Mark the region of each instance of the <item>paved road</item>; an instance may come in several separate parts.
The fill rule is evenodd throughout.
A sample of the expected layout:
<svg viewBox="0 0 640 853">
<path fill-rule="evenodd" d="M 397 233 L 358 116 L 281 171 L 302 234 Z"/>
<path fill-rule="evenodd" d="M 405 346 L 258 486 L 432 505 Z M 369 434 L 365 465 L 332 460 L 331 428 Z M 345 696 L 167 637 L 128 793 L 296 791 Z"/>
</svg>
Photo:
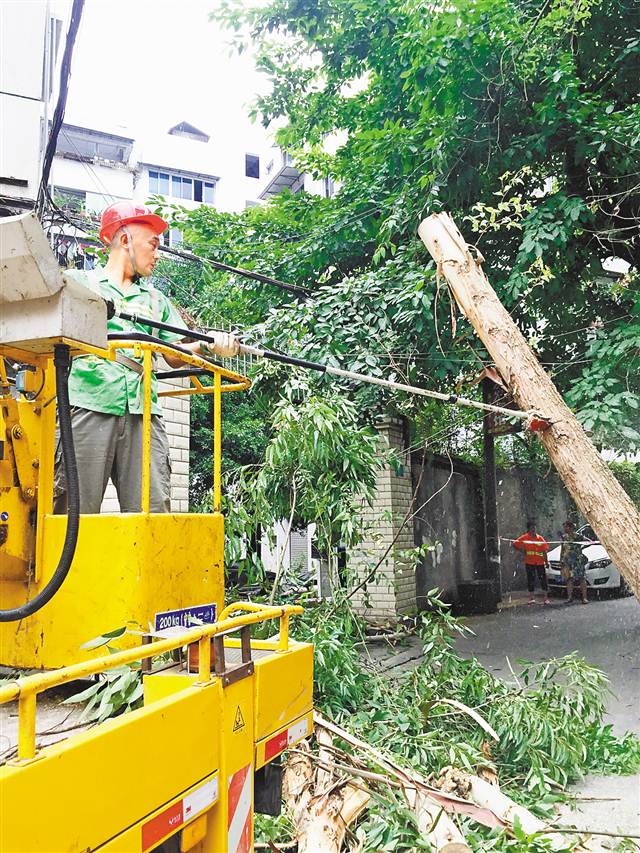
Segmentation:
<svg viewBox="0 0 640 853">
<path fill-rule="evenodd" d="M 634 597 L 621 599 L 593 600 L 586 606 L 576 603 L 568 605 L 559 599 L 552 599 L 552 605 L 547 607 L 540 605 L 511 608 L 489 616 L 469 617 L 466 621 L 476 635 L 457 641 L 457 647 L 464 655 L 474 655 L 495 674 L 506 680 L 513 680 L 506 657 L 517 671 L 517 658 L 537 661 L 565 655 L 576 651 L 591 664 L 601 669 L 608 675 L 614 695 L 607 704 L 608 714 L 616 732 L 633 731 L 640 734 L 640 606 Z"/>
<path fill-rule="evenodd" d="M 564 655 L 576 651 L 608 675 L 614 695 L 607 702 L 608 717 L 616 732 L 633 731 L 640 735 L 640 606 L 634 597 L 624 599 L 592 600 L 586 607 L 578 603 L 569 606 L 557 599 L 548 608 L 540 605 L 511 608 L 494 615 L 468 618 L 467 623 L 476 635 L 458 640 L 457 645 L 462 654 L 475 656 L 488 668 L 504 680 L 514 680 L 506 657 L 517 671 L 516 658 L 524 658 L 536 661 Z M 559 809 L 558 825 L 576 827 L 582 830 L 606 831 L 638 837 L 640 833 L 640 775 L 611 777 L 588 776 L 570 789 L 574 800 Z M 592 841 L 592 851 L 616 850 L 617 840 L 595 836 Z"/>
</svg>

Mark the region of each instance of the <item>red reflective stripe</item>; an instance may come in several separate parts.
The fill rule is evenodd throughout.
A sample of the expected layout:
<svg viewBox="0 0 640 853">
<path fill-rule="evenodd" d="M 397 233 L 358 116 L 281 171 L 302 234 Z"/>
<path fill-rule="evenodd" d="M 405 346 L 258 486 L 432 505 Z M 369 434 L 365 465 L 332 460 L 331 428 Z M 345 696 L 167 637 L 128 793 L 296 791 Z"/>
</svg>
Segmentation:
<svg viewBox="0 0 640 853">
<path fill-rule="evenodd" d="M 286 730 L 267 741 L 265 748 L 265 761 L 267 761 L 287 748 L 288 742 L 288 730 Z"/>
<path fill-rule="evenodd" d="M 183 803 L 181 799 L 180 801 L 166 809 L 154 818 L 142 826 L 142 850 L 146 851 L 165 837 L 180 827 L 183 823 Z"/>
<path fill-rule="evenodd" d="M 229 783 L 228 794 L 228 825 L 231 824 L 243 788 L 244 782 L 251 765 L 247 766 L 236 772 L 231 779 Z"/>
</svg>

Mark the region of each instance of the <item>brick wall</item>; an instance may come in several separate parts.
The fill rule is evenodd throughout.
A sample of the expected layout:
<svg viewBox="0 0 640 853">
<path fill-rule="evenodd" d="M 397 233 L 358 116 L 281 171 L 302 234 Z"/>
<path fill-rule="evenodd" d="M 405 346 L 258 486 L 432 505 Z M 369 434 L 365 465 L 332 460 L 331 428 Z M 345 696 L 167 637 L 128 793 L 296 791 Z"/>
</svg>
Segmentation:
<svg viewBox="0 0 640 853">
<path fill-rule="evenodd" d="M 190 396 L 160 398 L 162 410 L 169 442 L 171 463 L 171 512 L 188 512 L 189 506 L 188 484 L 189 476 Z M 110 481 L 101 508 L 101 512 L 119 512 L 119 506 L 114 485 Z M 175 379 L 168 382 L 162 381 L 159 386 L 159 390 L 164 391 L 176 387 L 188 387 L 188 379 Z"/>
<path fill-rule="evenodd" d="M 385 455 L 392 454 L 394 464 L 387 464 L 378 472 L 373 507 L 363 506 L 363 516 L 367 533 L 364 541 L 350 556 L 349 565 L 356 582 L 364 578 L 378 561 L 383 560 L 371 581 L 354 596 L 354 606 L 367 618 L 376 622 L 394 620 L 398 614 L 408 614 L 416 611 L 415 570 L 412 563 L 401 552 L 414 548 L 413 522 L 402 523 L 411 506 L 412 492 L 411 460 L 404 447 L 403 425 L 401 420 L 388 418 L 378 425 L 381 449 Z"/>
<path fill-rule="evenodd" d="M 190 395 L 175 397 L 163 397 L 161 401 L 170 448 L 171 470 L 171 508 L 173 512 L 189 512 L 189 454 L 190 432 Z M 188 379 L 177 379 L 172 381 L 173 387 L 186 387 L 190 384 Z M 159 390 L 169 390 L 171 386 L 169 382 L 161 382 Z"/>
</svg>

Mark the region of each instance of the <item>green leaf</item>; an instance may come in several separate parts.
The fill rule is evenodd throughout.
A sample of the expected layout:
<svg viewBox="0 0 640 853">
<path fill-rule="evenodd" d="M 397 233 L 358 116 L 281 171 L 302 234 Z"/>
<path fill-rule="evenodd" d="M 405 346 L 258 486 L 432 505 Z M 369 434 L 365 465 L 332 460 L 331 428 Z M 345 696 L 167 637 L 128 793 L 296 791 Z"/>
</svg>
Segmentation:
<svg viewBox="0 0 640 853">
<path fill-rule="evenodd" d="M 126 633 L 126 626 L 105 633 L 81 645 L 80 648 L 87 650 L 98 648 L 108 644 L 111 640 L 116 639 L 122 636 Z"/>
</svg>

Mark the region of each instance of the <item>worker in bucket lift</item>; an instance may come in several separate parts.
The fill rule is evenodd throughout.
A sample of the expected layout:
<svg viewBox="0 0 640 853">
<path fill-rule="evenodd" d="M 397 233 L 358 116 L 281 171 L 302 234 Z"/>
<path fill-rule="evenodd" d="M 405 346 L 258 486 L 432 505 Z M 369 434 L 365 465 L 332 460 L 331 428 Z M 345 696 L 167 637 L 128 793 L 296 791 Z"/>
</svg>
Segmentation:
<svg viewBox="0 0 640 853">
<path fill-rule="evenodd" d="M 530 596 L 529 604 L 535 604 L 535 589 L 536 577 L 544 593 L 543 603 L 546 605 L 550 604 L 548 593 L 548 584 L 546 574 L 548 543 L 536 530 L 536 522 L 530 519 L 527 523 L 527 531 L 517 539 L 512 542 L 514 548 L 524 552 L 524 560 L 527 578 L 527 585 Z"/>
<path fill-rule="evenodd" d="M 73 436 L 79 476 L 81 513 L 99 513 L 106 486 L 110 477 L 115 485 L 122 513 L 141 512 L 143 390 L 142 385 L 142 361 L 119 351 L 115 362 L 91 354 L 74 358 L 69 380 Z M 215 343 L 183 342 L 182 336 L 163 330 L 157 331 L 144 323 L 144 317 L 184 328 L 180 314 L 168 298 L 147 281 L 159 258 L 160 236 L 168 226 L 161 217 L 134 203 L 125 201 L 110 205 L 102 213 L 100 239 L 110 249 L 106 266 L 86 272 L 70 270 L 66 273 L 114 303 L 116 310 L 136 315 L 139 319 L 133 323 L 114 316 L 107 321 L 108 333 L 150 333 L 167 343 L 175 343 L 195 354 L 233 357 L 239 352 L 239 341 L 232 333 L 214 332 Z M 152 395 L 150 512 L 160 513 L 170 511 L 170 462 L 168 441 L 157 397 L 157 380 L 153 376 Z M 54 484 L 54 513 L 64 513 L 67 509 L 66 490 L 59 433 L 56 442 Z M 164 356 L 171 367 L 182 366 L 180 355 Z"/>
</svg>

